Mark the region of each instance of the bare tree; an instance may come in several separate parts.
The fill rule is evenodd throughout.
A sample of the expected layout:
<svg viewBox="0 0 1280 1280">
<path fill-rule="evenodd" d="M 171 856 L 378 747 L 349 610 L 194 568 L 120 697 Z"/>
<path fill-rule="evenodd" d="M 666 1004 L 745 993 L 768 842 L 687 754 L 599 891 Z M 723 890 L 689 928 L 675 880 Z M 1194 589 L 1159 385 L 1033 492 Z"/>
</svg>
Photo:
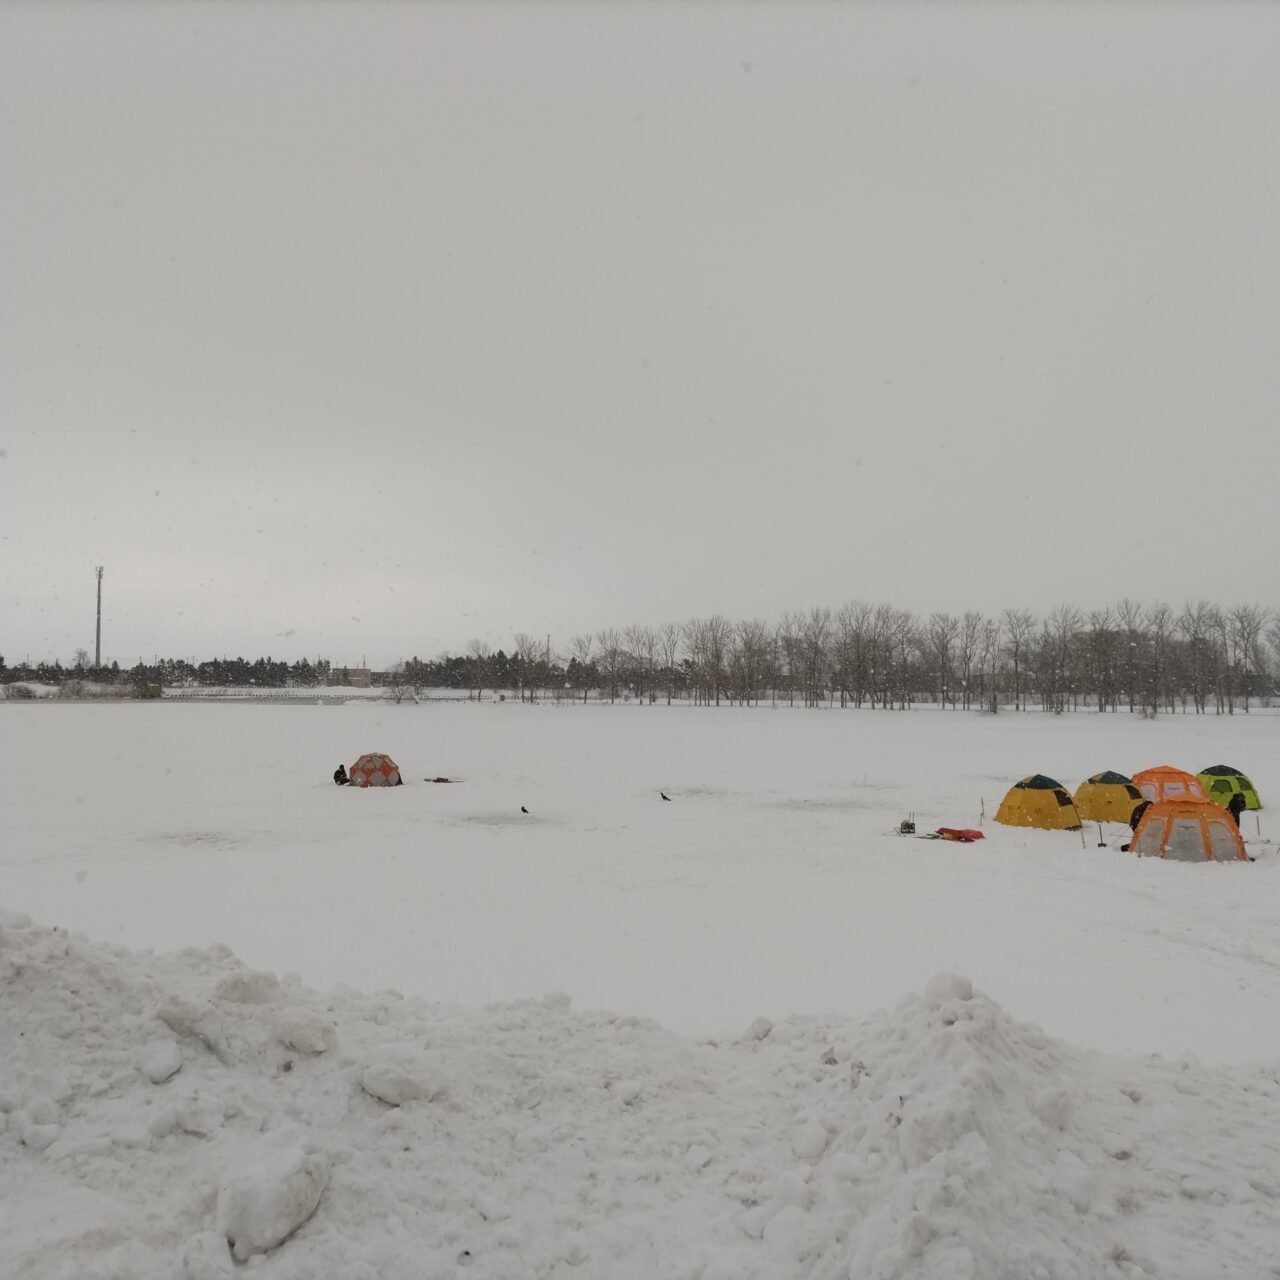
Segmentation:
<svg viewBox="0 0 1280 1280">
<path fill-rule="evenodd" d="M 627 627 L 624 634 L 624 642 L 632 665 L 638 700 L 642 706 L 646 701 L 645 694 L 649 693 L 649 702 L 656 700 L 655 685 L 655 675 L 659 642 L 656 632 L 651 628 L 635 624 Z"/>
<path fill-rule="evenodd" d="M 1133 713 L 1139 702 L 1140 675 L 1146 659 L 1145 650 L 1148 639 L 1144 625 L 1144 609 L 1136 602 L 1125 596 L 1116 607 L 1116 617 L 1121 633 L 1121 681 L 1128 700 L 1129 711 Z"/>
<path fill-rule="evenodd" d="M 1088 651 L 1086 669 L 1082 674 L 1094 691 L 1099 712 L 1105 712 L 1110 704 L 1113 710 L 1117 705 L 1117 681 L 1116 656 L 1118 639 L 1111 608 L 1108 606 L 1091 611 L 1088 617 Z"/>
<path fill-rule="evenodd" d="M 543 652 L 543 644 L 529 633 L 520 632 L 513 637 L 513 655 L 517 662 L 517 672 L 519 685 L 520 701 L 524 701 L 527 687 L 529 702 L 535 701 L 537 666 Z"/>
<path fill-rule="evenodd" d="M 926 631 L 927 645 L 937 679 L 936 692 L 938 702 L 945 707 L 951 691 L 951 676 L 956 642 L 960 635 L 961 627 L 960 621 L 948 612 L 934 612 L 929 618 Z"/>
<path fill-rule="evenodd" d="M 491 646 L 481 638 L 473 638 L 468 643 L 466 652 L 468 658 L 474 694 L 477 700 L 482 699 L 492 662 Z"/>
<path fill-rule="evenodd" d="M 588 633 L 573 637 L 570 642 L 570 650 L 577 679 L 582 692 L 582 699 L 585 705 L 588 697 L 588 688 L 590 677 L 594 637 Z"/>
<path fill-rule="evenodd" d="M 669 622 L 661 625 L 658 631 L 658 649 L 666 680 L 667 705 L 671 705 L 676 675 L 676 667 L 679 657 L 684 630 L 680 624 Z"/>
<path fill-rule="evenodd" d="M 1234 654 L 1243 709 L 1247 714 L 1250 709 L 1250 692 L 1251 680 L 1262 677 L 1265 671 L 1265 661 L 1262 642 L 1269 615 L 1267 610 L 1257 604 L 1234 607 L 1227 616 Z"/>
<path fill-rule="evenodd" d="M 1006 649 L 1013 666 L 1015 710 L 1024 709 L 1022 693 L 1022 671 L 1028 641 L 1034 631 L 1036 623 L 1034 615 L 1029 610 L 1009 608 L 1003 612 L 1003 627 Z"/>
<path fill-rule="evenodd" d="M 1271 610 L 1270 622 L 1267 632 L 1267 642 L 1273 658 L 1272 673 L 1276 684 L 1280 686 L 1280 609 Z"/>
<path fill-rule="evenodd" d="M 749 706 L 753 696 L 758 700 L 760 687 L 765 671 L 770 635 L 770 630 L 765 622 L 758 620 L 746 620 L 738 623 L 734 629 L 730 663 L 731 673 L 741 701 Z"/>
<path fill-rule="evenodd" d="M 715 706 L 719 706 L 726 679 L 728 655 L 732 632 L 732 625 L 727 618 L 719 614 L 715 614 L 705 620 L 703 628 L 704 646 L 703 650 L 704 666 L 709 690 L 712 694 Z"/>
<path fill-rule="evenodd" d="M 970 610 L 965 612 L 960 622 L 959 641 L 959 661 L 962 686 L 962 707 L 967 710 L 971 707 L 973 682 L 976 666 L 980 656 L 984 623 L 983 615 L 977 611 Z"/>
<path fill-rule="evenodd" d="M 992 714 L 998 713 L 1000 707 L 999 670 L 1001 657 L 1003 650 L 1003 639 L 1001 625 L 997 619 L 986 619 L 983 624 L 980 646 L 980 661 L 983 673 L 983 694 L 982 703 L 985 710 Z"/>
<path fill-rule="evenodd" d="M 1171 713 L 1174 709 L 1174 692 L 1171 680 L 1172 667 L 1170 651 L 1175 622 L 1172 610 L 1166 603 L 1158 602 L 1146 610 L 1146 630 L 1149 640 L 1142 675 L 1143 694 L 1141 708 L 1144 716 L 1151 717 L 1156 715 L 1162 706 L 1166 706 Z"/>
<path fill-rule="evenodd" d="M 1182 641 L 1182 685 L 1190 692 L 1194 708 L 1198 715 L 1206 712 L 1209 690 L 1214 687 L 1217 661 L 1214 643 L 1215 611 L 1207 601 L 1187 602 L 1175 622 Z"/>
<path fill-rule="evenodd" d="M 610 703 L 616 701 L 619 681 L 623 667 L 625 654 L 621 635 L 616 627 L 608 627 L 597 633 L 596 640 L 599 647 L 598 667 L 609 689 Z"/>
<path fill-rule="evenodd" d="M 1072 663 L 1075 637 L 1083 622 L 1081 611 L 1072 604 L 1054 607 L 1044 621 L 1037 656 L 1038 673 L 1041 690 L 1041 704 L 1043 709 L 1059 714 L 1066 710 L 1074 688 L 1075 676 Z"/>
<path fill-rule="evenodd" d="M 401 660 L 396 662 L 389 668 L 384 686 L 388 695 L 397 705 L 401 703 L 407 698 L 417 703 L 419 690 L 414 685 L 407 673 L 407 665 L 405 661 Z"/>
<path fill-rule="evenodd" d="M 832 635 L 832 614 L 830 608 L 812 608 L 803 619 L 800 632 L 805 702 L 807 706 L 815 706 L 821 702 L 827 690 L 827 673 L 830 659 L 829 648 Z"/>
<path fill-rule="evenodd" d="M 784 612 L 775 627 L 775 642 L 780 676 L 785 674 L 785 684 L 789 705 L 794 705 L 794 697 L 797 673 L 801 666 L 800 618 L 788 612 Z"/>
</svg>

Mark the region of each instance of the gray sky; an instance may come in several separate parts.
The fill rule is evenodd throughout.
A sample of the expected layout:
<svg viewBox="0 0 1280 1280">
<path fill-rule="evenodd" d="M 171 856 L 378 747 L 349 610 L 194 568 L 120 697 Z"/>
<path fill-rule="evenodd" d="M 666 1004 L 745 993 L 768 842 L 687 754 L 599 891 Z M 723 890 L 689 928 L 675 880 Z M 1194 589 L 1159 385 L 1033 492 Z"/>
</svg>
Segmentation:
<svg viewBox="0 0 1280 1280">
<path fill-rule="evenodd" d="M 1262 5 L 531 4 L 21 4 L 0 9 L 0 654 L 64 659 L 93 643 L 94 563 L 106 564 L 103 657 L 240 653 L 378 663 L 528 631 L 563 645 L 577 631 L 720 612 L 739 618 L 863 597 L 924 611 L 1161 599 L 1275 603 L 1280 597 L 1275 495 L 1280 474 L 1280 5 Z"/>
</svg>

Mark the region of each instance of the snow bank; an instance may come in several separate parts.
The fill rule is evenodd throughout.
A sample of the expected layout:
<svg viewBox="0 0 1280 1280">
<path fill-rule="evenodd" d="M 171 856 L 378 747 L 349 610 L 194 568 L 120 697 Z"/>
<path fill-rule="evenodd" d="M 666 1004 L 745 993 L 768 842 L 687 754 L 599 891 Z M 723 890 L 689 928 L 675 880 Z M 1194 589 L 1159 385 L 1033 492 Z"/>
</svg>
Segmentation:
<svg viewBox="0 0 1280 1280">
<path fill-rule="evenodd" d="M 802 1277 L 949 1280 L 1260 1277 L 1280 1254 L 1280 1062 L 1243 1069 L 1079 1051 L 1011 1018 L 962 978 L 940 974 L 919 994 L 863 1020 L 759 1018 L 744 1035 L 697 1043 L 637 1018 L 572 1010 L 563 998 L 460 1010 L 388 993 L 317 992 L 247 970 L 223 947 L 164 956 L 124 951 L 6 916 L 0 943 L 0 1276 L 223 1280 L 245 1259 L 264 1277 L 380 1280 L 411 1276 L 550 1277 L 795 1280 Z"/>
</svg>

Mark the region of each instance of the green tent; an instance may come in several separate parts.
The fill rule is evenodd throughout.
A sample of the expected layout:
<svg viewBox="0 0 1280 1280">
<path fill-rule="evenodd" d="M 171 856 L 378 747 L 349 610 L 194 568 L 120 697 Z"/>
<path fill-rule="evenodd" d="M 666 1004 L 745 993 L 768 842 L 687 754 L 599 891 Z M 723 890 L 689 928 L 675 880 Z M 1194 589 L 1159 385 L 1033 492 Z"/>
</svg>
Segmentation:
<svg viewBox="0 0 1280 1280">
<path fill-rule="evenodd" d="M 1238 792 L 1244 795 L 1246 809 L 1255 810 L 1263 807 L 1253 783 L 1239 771 L 1229 766 L 1219 764 L 1211 766 L 1203 770 L 1197 775 L 1204 788 L 1207 797 L 1225 808 L 1233 795 Z"/>
</svg>

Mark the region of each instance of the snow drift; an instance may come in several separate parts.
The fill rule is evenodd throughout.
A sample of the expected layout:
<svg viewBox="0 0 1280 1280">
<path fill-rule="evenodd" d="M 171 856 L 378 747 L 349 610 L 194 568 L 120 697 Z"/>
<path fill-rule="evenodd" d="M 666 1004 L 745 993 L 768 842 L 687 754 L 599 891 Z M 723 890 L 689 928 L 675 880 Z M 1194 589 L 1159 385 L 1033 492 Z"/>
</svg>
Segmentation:
<svg viewBox="0 0 1280 1280">
<path fill-rule="evenodd" d="M 961 977 L 939 975 L 922 992 L 864 1020 L 758 1020 L 738 1038 L 697 1042 L 625 1015 L 573 1011 L 563 995 L 476 1010 L 437 1006 L 393 993 L 319 992 L 248 970 L 224 947 L 160 956 L 105 946 L 8 916 L 0 936 L 0 1275 L 46 1279 L 216 1280 L 234 1273 L 233 1253 L 270 1277 L 364 1280 L 466 1275 L 789 1280 L 810 1276 L 959 1278 L 1252 1277 L 1268 1274 L 1280 1249 L 1280 1067 L 1203 1067 L 1192 1060 L 1124 1059 L 1071 1048 L 1008 1016 Z"/>
</svg>

